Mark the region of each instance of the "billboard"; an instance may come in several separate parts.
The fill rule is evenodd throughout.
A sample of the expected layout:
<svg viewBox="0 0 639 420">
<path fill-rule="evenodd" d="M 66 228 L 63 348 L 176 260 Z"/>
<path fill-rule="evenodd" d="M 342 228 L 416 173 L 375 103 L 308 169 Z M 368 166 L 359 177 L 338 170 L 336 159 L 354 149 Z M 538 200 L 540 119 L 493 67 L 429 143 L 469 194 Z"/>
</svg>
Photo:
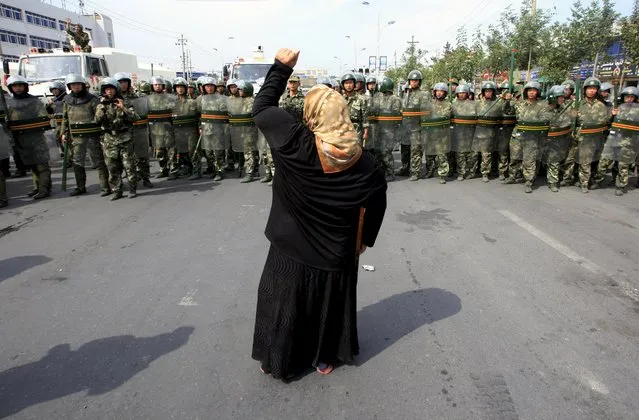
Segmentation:
<svg viewBox="0 0 639 420">
<path fill-rule="evenodd" d="M 387 69 L 387 56 L 380 56 L 379 61 L 379 70 L 382 71 L 386 71 Z"/>
<path fill-rule="evenodd" d="M 375 56 L 369 56 L 369 68 L 371 72 L 374 72 L 376 68 L 377 61 L 377 57 Z"/>
</svg>

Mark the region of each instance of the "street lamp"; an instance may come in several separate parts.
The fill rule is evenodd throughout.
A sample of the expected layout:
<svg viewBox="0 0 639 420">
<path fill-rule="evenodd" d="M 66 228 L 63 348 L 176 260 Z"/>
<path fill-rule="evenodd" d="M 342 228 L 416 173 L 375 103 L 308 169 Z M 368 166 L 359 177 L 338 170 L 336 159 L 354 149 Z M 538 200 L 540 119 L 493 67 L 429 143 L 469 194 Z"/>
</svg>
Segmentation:
<svg viewBox="0 0 639 420">
<path fill-rule="evenodd" d="M 393 25 L 397 22 L 394 20 L 389 21 L 383 26 L 381 24 L 381 12 L 378 11 L 378 16 L 377 39 L 377 52 L 376 50 L 377 55 L 376 60 L 377 60 L 376 71 L 376 77 L 380 78 L 379 77 L 379 71 L 380 64 L 379 66 L 380 56 L 380 44 L 381 32 L 384 27 Z M 367 6 L 371 6 L 371 3 L 367 1 L 362 1 L 362 5 Z"/>
<path fill-rule="evenodd" d="M 339 57 L 335 56 L 334 55 L 334 59 L 338 60 L 339 62 L 339 73 L 341 76 L 342 70 L 342 61 Z"/>
</svg>

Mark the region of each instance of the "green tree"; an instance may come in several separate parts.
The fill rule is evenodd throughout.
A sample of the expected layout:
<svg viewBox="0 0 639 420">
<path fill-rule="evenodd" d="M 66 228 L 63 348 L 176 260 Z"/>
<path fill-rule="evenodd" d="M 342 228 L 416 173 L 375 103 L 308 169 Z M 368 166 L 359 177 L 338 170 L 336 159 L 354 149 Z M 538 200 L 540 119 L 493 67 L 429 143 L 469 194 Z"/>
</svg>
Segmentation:
<svg viewBox="0 0 639 420">
<path fill-rule="evenodd" d="M 624 62 L 633 65 L 639 65 L 639 0 L 635 0 L 632 15 L 624 17 L 620 21 L 620 37 L 623 43 L 624 55 Z"/>
<path fill-rule="evenodd" d="M 420 70 L 422 73 L 426 81 L 430 73 L 430 69 L 426 65 L 426 58 L 427 51 L 417 48 L 415 44 L 409 44 L 409 45 L 401 57 L 399 66 L 388 70 L 385 72 L 385 76 L 389 77 L 395 81 L 395 83 L 399 83 L 405 81 L 409 72 L 413 70 Z"/>
</svg>

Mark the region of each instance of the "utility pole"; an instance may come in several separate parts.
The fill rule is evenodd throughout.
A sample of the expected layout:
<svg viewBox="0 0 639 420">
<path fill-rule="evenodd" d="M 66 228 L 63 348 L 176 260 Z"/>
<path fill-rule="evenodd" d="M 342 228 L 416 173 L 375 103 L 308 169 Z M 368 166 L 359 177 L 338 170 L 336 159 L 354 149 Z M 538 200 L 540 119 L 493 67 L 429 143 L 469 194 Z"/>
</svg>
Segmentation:
<svg viewBox="0 0 639 420">
<path fill-rule="evenodd" d="M 410 57 L 412 62 L 414 60 L 415 52 L 415 45 L 419 43 L 419 41 L 415 41 L 414 36 L 412 34 L 411 41 L 407 42 L 410 46 Z"/>
<path fill-rule="evenodd" d="M 187 60 L 188 78 L 186 79 L 192 79 L 192 71 L 193 69 L 191 59 L 191 52 L 189 48 L 187 51 Z"/>
<path fill-rule="evenodd" d="M 528 61 L 527 76 L 526 80 L 528 83 L 531 79 L 531 71 L 532 51 L 533 45 L 530 45 Z M 536 0 L 532 0 L 531 7 L 531 14 L 534 25 L 536 22 Z"/>
<path fill-rule="evenodd" d="M 181 56 L 183 72 L 183 76 L 186 77 L 186 57 L 184 48 L 186 44 L 187 40 L 184 37 L 182 33 L 178 39 L 178 42 L 174 45 L 177 45 L 181 47 L 181 52 L 182 52 Z"/>
</svg>

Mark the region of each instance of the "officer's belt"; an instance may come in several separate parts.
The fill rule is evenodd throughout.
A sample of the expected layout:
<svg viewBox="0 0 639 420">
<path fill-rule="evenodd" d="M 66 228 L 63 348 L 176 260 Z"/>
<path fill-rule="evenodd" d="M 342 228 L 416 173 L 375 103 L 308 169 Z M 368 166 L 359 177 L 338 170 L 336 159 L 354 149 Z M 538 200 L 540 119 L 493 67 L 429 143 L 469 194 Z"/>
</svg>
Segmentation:
<svg viewBox="0 0 639 420">
<path fill-rule="evenodd" d="M 608 130 L 609 128 L 608 124 L 585 124 L 580 127 L 579 133 L 582 135 L 600 134 Z"/>
<path fill-rule="evenodd" d="M 447 118 L 442 117 L 442 118 L 431 119 L 426 121 L 423 121 L 420 123 L 421 127 L 426 129 L 433 128 L 441 128 L 446 126 L 450 126 L 451 119 Z"/>
<path fill-rule="evenodd" d="M 572 128 L 571 126 L 567 126 L 565 127 L 558 127 L 550 128 L 548 132 L 548 137 L 559 137 L 567 135 L 571 133 L 572 132 Z"/>
<path fill-rule="evenodd" d="M 369 115 L 367 119 L 370 125 L 371 124 L 377 124 L 378 120 L 377 116 L 373 115 Z"/>
<path fill-rule="evenodd" d="M 173 125 L 176 127 L 180 127 L 193 126 L 197 125 L 198 121 L 198 119 L 197 115 L 185 115 L 183 116 L 174 116 L 172 117 Z"/>
<path fill-rule="evenodd" d="M 402 112 L 402 117 L 405 119 L 417 118 L 428 115 L 427 114 L 427 113 L 418 109 L 407 109 Z"/>
<path fill-rule="evenodd" d="M 147 118 L 141 118 L 132 122 L 134 127 L 139 126 L 143 126 L 148 125 L 149 121 L 149 119 Z"/>
<path fill-rule="evenodd" d="M 377 117 L 377 121 L 381 124 L 395 124 L 402 121 L 402 115 L 397 113 L 379 113 Z"/>
<path fill-rule="evenodd" d="M 235 115 L 232 115 L 234 116 L 229 115 L 229 125 L 232 126 L 254 126 L 255 124 L 253 119 L 252 114 L 239 114 Z"/>
<path fill-rule="evenodd" d="M 548 122 L 530 121 L 529 122 L 525 121 L 520 121 L 516 126 L 517 131 L 532 132 L 541 132 L 548 131 L 550 127 Z"/>
<path fill-rule="evenodd" d="M 455 125 L 473 125 L 477 124 L 477 117 L 475 116 L 460 116 L 451 119 L 451 123 Z"/>
<path fill-rule="evenodd" d="M 202 122 L 205 122 L 221 124 L 228 123 L 229 117 L 228 112 L 220 111 L 201 111 L 201 117 Z"/>
<path fill-rule="evenodd" d="M 88 137 L 94 137 L 102 133 L 102 130 L 100 125 L 94 122 L 88 123 L 74 123 L 70 124 L 69 128 L 72 136 L 77 138 Z"/>
<path fill-rule="evenodd" d="M 149 111 L 148 116 L 150 122 L 171 122 L 172 120 L 172 111 L 171 109 L 167 109 L 165 110 Z"/>
<path fill-rule="evenodd" d="M 17 134 L 32 131 L 44 131 L 52 128 L 49 117 L 45 116 L 46 117 L 39 117 L 31 119 L 17 120 L 8 122 L 8 129 Z"/>
<path fill-rule="evenodd" d="M 502 117 L 484 116 L 478 116 L 477 119 L 477 125 L 481 127 L 490 127 L 492 128 L 498 126 L 501 122 Z"/>
<path fill-rule="evenodd" d="M 54 120 L 58 125 L 62 123 L 63 121 L 63 114 L 54 114 L 53 117 Z"/>
<path fill-rule="evenodd" d="M 639 131 L 639 122 L 630 120 L 617 120 L 612 123 L 612 128 L 620 129 L 622 130 Z"/>
<path fill-rule="evenodd" d="M 4 120 L 6 116 L 7 115 L 3 112 L 0 112 L 0 120 Z"/>
<path fill-rule="evenodd" d="M 512 125 L 516 125 L 517 122 L 516 117 L 517 116 L 503 116 L 501 122 L 501 124 L 505 126 Z"/>
</svg>

